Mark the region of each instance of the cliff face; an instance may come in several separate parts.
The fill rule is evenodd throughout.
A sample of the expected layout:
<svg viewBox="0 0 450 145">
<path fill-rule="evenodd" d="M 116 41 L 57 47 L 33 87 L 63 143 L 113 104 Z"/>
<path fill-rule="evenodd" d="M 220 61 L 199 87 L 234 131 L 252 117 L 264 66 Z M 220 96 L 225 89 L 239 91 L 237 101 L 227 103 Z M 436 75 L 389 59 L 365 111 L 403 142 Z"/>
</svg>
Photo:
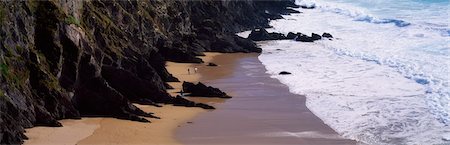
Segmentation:
<svg viewBox="0 0 450 145">
<path fill-rule="evenodd" d="M 62 126 L 57 120 L 67 118 L 78 118 L 82 116 L 109 116 L 140 121 L 148 121 L 138 116 L 152 116 L 131 104 L 132 102 L 148 104 L 159 103 L 175 103 L 178 101 L 166 93 L 167 81 L 178 81 L 165 68 L 165 60 L 181 62 L 202 62 L 197 56 L 206 51 L 227 52 L 258 52 L 262 51 L 251 41 L 234 35 L 235 32 L 256 27 L 267 27 L 268 19 L 279 18 L 279 13 L 287 13 L 286 6 L 294 6 L 291 0 L 269 1 L 175 1 L 171 0 L 153 1 L 90 1 L 55 0 L 51 1 L 0 1 L 0 144 L 21 143 L 25 137 L 23 133 L 24 129 L 38 125 L 51 126 Z"/>
</svg>

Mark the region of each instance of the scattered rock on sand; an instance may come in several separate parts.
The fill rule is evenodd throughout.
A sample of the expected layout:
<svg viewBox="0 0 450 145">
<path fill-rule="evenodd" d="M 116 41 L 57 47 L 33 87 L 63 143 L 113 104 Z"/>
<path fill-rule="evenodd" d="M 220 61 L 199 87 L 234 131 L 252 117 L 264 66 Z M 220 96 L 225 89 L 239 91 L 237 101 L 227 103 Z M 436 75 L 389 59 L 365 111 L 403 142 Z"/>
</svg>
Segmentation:
<svg viewBox="0 0 450 145">
<path fill-rule="evenodd" d="M 314 9 L 315 7 L 315 5 L 312 5 L 308 6 L 304 5 L 299 7 L 302 7 L 300 8 L 307 9 Z"/>
<path fill-rule="evenodd" d="M 287 75 L 292 74 L 292 73 L 285 71 L 283 71 L 278 74 L 280 75 Z"/>
<path fill-rule="evenodd" d="M 213 63 L 208 63 L 207 67 L 208 66 L 219 66 L 217 64 Z"/>
<path fill-rule="evenodd" d="M 329 38 L 333 38 L 333 37 L 330 33 L 326 33 L 326 32 L 322 34 L 322 37 Z"/>
<path fill-rule="evenodd" d="M 313 42 L 317 40 L 321 40 L 319 39 L 323 38 L 319 35 L 314 33 L 313 32 L 311 37 L 300 33 L 296 39 L 295 39 L 296 41 L 307 42 Z"/>
<path fill-rule="evenodd" d="M 227 98 L 231 98 L 231 96 L 228 96 L 224 91 L 223 93 L 220 89 L 209 86 L 207 86 L 200 82 L 197 84 L 192 83 L 188 82 L 183 82 L 182 86 L 185 93 L 190 93 L 190 96 L 203 97 L 208 97 Z"/>
<path fill-rule="evenodd" d="M 215 109 L 215 107 L 202 103 L 196 103 L 192 101 L 186 99 L 178 95 L 173 99 L 173 102 L 172 102 L 174 106 L 178 106 L 191 107 L 199 107 L 205 109 Z"/>
</svg>

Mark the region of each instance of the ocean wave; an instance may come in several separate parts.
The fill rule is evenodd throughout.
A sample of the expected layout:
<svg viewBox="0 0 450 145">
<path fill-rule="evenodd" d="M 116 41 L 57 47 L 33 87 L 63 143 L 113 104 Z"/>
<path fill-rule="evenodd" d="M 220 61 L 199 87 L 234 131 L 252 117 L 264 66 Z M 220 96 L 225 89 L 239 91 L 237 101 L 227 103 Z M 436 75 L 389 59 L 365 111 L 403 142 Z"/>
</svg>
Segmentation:
<svg viewBox="0 0 450 145">
<path fill-rule="evenodd" d="M 444 78 L 437 78 L 431 75 L 425 74 L 417 67 L 421 65 L 409 65 L 404 63 L 400 60 L 393 58 L 382 58 L 375 55 L 370 55 L 362 53 L 354 53 L 345 49 L 337 48 L 339 47 L 325 46 L 329 49 L 333 50 L 335 54 L 345 56 L 351 57 L 363 60 L 368 62 L 372 62 L 379 65 L 387 66 L 395 70 L 406 78 L 412 80 L 417 83 L 421 85 L 425 86 L 425 96 L 427 99 L 427 103 L 430 108 L 430 113 L 436 116 L 436 119 L 447 126 L 450 126 L 450 93 L 448 89 L 448 82 L 443 82 Z"/>
<path fill-rule="evenodd" d="M 284 41 L 280 41 L 262 45 L 264 53 L 258 57 L 271 75 L 288 86 L 290 91 L 294 93 L 306 95 L 308 108 L 328 125 L 345 137 L 371 144 L 387 145 L 392 144 L 431 144 L 448 143 L 446 139 L 450 130 L 447 120 L 449 106 L 444 103 L 449 102 L 448 97 L 443 94 L 448 93 L 445 89 L 431 90 L 423 87 L 426 80 L 428 86 L 439 82 L 422 73 L 406 71 L 417 67 L 406 65 L 392 59 L 387 60 L 378 59 L 375 55 L 359 54 L 331 49 L 322 43 L 308 44 Z M 287 70 L 295 75 L 285 76 L 277 75 L 278 70 Z M 276 52 L 277 48 L 282 48 L 286 51 L 275 53 L 266 52 Z M 411 78 L 403 77 L 410 72 Z M 406 72 L 399 73 L 399 67 Z"/>
<path fill-rule="evenodd" d="M 315 1 L 307 0 L 301 0 L 296 3 L 302 6 L 311 7 L 315 7 L 323 11 L 330 12 L 350 17 L 354 19 L 355 21 L 359 21 L 377 24 L 389 24 L 391 23 L 398 27 L 405 27 L 410 25 L 412 24 L 403 20 L 391 18 L 379 18 L 371 15 L 361 10 L 347 6 L 336 7 L 335 5 L 330 5 L 322 3 L 316 3 Z"/>
</svg>

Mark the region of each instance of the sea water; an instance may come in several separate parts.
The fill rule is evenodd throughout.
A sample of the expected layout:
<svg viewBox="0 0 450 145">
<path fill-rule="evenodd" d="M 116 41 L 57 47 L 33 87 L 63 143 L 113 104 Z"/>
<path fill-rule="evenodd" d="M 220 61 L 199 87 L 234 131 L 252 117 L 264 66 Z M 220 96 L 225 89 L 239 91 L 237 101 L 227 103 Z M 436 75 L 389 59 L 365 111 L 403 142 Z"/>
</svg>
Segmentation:
<svg viewBox="0 0 450 145">
<path fill-rule="evenodd" d="M 297 42 L 291 40 L 275 41 L 262 42 L 263 53 L 259 57 L 271 76 L 276 78 L 289 87 L 291 92 L 305 95 L 307 99 L 307 105 L 309 109 L 342 136 L 370 144 L 450 144 L 450 89 L 449 85 L 450 75 L 450 48 L 449 43 L 450 37 L 449 14 L 450 8 L 448 0 L 320 0 L 312 1 L 298 0 L 297 3 L 301 5 L 315 6 L 315 9 L 297 9 L 304 13 L 283 16 L 285 19 L 271 21 L 272 28 L 267 31 L 286 33 L 291 32 L 301 32 L 305 34 L 329 32 L 335 37 L 331 40 L 321 40 L 313 43 Z M 277 75 L 281 71 L 288 71 L 293 75 Z"/>
</svg>

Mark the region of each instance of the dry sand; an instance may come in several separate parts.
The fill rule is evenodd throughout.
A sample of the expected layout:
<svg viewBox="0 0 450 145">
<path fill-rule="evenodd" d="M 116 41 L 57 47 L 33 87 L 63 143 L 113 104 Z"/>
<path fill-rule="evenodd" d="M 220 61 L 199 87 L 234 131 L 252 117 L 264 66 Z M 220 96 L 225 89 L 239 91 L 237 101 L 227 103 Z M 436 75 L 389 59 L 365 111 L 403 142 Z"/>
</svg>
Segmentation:
<svg viewBox="0 0 450 145">
<path fill-rule="evenodd" d="M 26 129 L 26 134 L 30 139 L 25 141 L 25 145 L 76 145 L 103 144 L 107 145 L 122 144 L 146 144 L 169 145 L 175 145 L 180 144 L 174 137 L 175 128 L 191 123 L 189 121 L 198 114 L 207 111 L 199 108 L 192 108 L 180 107 L 169 105 L 165 105 L 162 107 L 158 107 L 134 104 L 138 107 L 145 111 L 154 113 L 163 119 L 157 119 L 147 118 L 153 123 L 144 123 L 112 118 L 84 118 L 80 120 L 62 120 L 63 127 L 37 127 Z M 205 64 L 177 63 L 167 62 L 167 70 L 181 81 L 197 82 L 201 78 L 202 70 L 206 67 Z M 173 82 L 169 84 L 175 88 L 168 92 L 174 96 L 181 89 L 181 82 Z M 217 53 L 206 53 L 206 56 L 200 57 L 206 62 L 211 61 L 213 57 L 221 54 Z M 220 102 L 223 100 L 207 99 L 195 99 L 200 102 Z M 191 68 L 191 74 L 188 74 L 187 69 Z M 193 72 L 196 67 L 198 68 L 198 73 Z"/>
</svg>

